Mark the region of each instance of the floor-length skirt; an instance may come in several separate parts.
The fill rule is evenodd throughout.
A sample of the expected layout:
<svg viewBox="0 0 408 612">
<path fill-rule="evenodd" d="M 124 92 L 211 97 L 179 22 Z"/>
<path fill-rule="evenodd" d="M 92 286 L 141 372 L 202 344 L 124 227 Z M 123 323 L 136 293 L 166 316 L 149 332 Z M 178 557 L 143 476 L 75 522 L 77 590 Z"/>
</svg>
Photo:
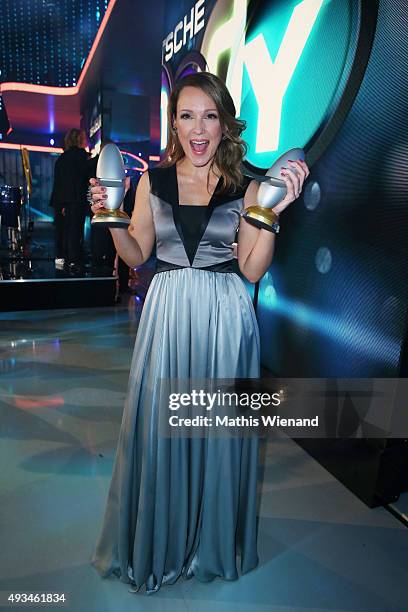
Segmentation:
<svg viewBox="0 0 408 612">
<path fill-rule="evenodd" d="M 157 591 L 161 585 L 174 583 L 181 574 L 207 582 L 218 576 L 231 581 L 238 578 L 237 557 L 242 574 L 257 566 L 257 487 L 258 441 L 256 436 L 202 437 L 166 437 L 159 435 L 159 407 L 162 403 L 157 396 L 160 379 L 217 378 L 255 378 L 259 376 L 259 332 L 251 300 L 242 280 L 234 273 L 217 273 L 191 268 L 156 273 L 147 294 L 136 338 L 125 405 L 102 528 L 92 558 L 92 564 L 103 577 L 114 574 L 137 589 L 145 588 L 148 593 Z"/>
</svg>

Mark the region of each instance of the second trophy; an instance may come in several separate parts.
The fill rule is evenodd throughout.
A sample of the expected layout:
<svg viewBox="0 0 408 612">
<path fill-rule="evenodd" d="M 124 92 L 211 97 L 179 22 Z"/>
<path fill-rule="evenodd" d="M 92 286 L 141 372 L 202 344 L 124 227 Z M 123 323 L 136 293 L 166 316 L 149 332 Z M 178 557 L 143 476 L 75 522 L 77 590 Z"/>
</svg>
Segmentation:
<svg viewBox="0 0 408 612">
<path fill-rule="evenodd" d="M 261 229 L 262 228 L 275 233 L 279 233 L 279 227 L 278 216 L 273 209 L 285 196 L 287 192 L 286 183 L 281 179 L 277 178 L 280 174 L 282 167 L 286 167 L 292 161 L 301 160 L 305 159 L 304 151 L 300 148 L 294 148 L 280 156 L 268 170 L 264 176 L 256 175 L 251 172 L 245 173 L 249 176 L 253 178 L 261 183 L 258 192 L 257 203 L 247 208 L 243 216 L 247 222 Z"/>
</svg>

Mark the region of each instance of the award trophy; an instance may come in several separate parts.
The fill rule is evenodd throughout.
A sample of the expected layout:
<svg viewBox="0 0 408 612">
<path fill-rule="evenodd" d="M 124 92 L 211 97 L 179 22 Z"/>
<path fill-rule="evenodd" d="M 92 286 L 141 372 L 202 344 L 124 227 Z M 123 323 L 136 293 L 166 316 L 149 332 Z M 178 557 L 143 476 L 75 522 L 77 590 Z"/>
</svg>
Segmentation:
<svg viewBox="0 0 408 612">
<path fill-rule="evenodd" d="M 247 176 L 251 177 L 261 183 L 258 191 L 257 204 L 248 207 L 242 216 L 249 223 L 259 228 L 263 228 L 276 233 L 279 231 L 278 216 L 274 213 L 273 208 L 285 197 L 287 189 L 285 181 L 275 176 L 280 176 L 282 166 L 288 167 L 289 161 L 304 160 L 304 151 L 299 148 L 294 148 L 283 154 L 269 169 L 265 175 L 257 175 L 245 169 L 243 172 Z"/>
<path fill-rule="evenodd" d="M 98 160 L 96 174 L 99 181 L 100 185 L 106 187 L 107 200 L 103 207 L 96 212 L 91 221 L 92 224 L 102 224 L 106 227 L 118 228 L 122 227 L 125 228 L 129 226 L 130 222 L 129 216 L 124 212 L 119 209 L 124 198 L 125 194 L 125 170 L 122 156 L 117 146 L 113 143 L 108 143 L 102 149 Z"/>
</svg>

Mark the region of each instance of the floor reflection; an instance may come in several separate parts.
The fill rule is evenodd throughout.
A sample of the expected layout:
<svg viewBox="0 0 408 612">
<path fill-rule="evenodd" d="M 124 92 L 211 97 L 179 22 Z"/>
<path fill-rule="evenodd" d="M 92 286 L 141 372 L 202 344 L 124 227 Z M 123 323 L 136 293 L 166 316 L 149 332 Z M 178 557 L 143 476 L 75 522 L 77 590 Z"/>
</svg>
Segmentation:
<svg viewBox="0 0 408 612">
<path fill-rule="evenodd" d="M 142 304 L 129 294 L 117 307 L 10 313 L 0 314 L 0 403 L 1 519 L 0 592 L 66 592 L 66 610 L 81 612 L 140 610 L 146 611 L 237 612 L 341 611 L 393 612 L 406 609 L 406 589 L 408 545 L 405 528 L 383 508 L 369 509 L 292 441 L 281 434 L 262 446 L 261 495 L 259 534 L 260 566 L 231 584 L 217 580 L 207 584 L 182 579 L 150 597 L 130 593 L 126 585 L 115 579 L 101 580 L 89 563 L 101 523 L 113 465 L 134 342 Z"/>
</svg>

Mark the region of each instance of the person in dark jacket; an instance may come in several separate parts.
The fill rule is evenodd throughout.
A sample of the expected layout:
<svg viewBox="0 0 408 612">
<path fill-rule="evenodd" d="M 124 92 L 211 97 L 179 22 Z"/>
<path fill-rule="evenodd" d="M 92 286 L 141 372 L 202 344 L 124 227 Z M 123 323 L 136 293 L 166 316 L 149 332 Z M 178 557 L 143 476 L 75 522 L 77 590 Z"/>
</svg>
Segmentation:
<svg viewBox="0 0 408 612">
<path fill-rule="evenodd" d="M 61 267 L 65 262 L 65 266 L 71 269 L 77 268 L 81 261 L 81 252 L 83 240 L 84 224 L 87 208 L 87 166 L 88 154 L 85 149 L 87 145 L 87 138 L 84 130 L 73 128 L 67 132 L 64 141 L 64 151 L 55 163 L 54 174 L 54 181 L 51 202 L 55 212 L 55 232 L 56 266 Z"/>
</svg>

